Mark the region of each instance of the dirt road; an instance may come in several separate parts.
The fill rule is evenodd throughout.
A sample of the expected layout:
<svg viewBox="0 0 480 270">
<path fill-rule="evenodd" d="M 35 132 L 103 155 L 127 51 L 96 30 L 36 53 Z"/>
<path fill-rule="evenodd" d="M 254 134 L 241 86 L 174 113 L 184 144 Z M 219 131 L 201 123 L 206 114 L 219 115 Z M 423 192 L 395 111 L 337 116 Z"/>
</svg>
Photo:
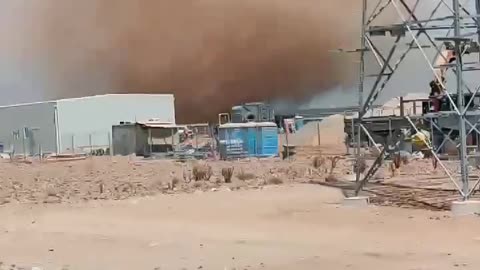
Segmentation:
<svg viewBox="0 0 480 270">
<path fill-rule="evenodd" d="M 14 263 L 17 268 L 37 266 L 43 269 L 202 269 L 275 269 L 279 270 L 302 269 L 391 269 L 430 269 L 434 270 L 455 269 L 479 269 L 480 233 L 478 229 L 480 222 L 477 218 L 457 219 L 449 218 L 448 213 L 376 207 L 372 206 L 364 210 L 345 209 L 337 204 L 342 196 L 335 190 L 312 185 L 295 185 L 293 186 L 267 187 L 262 190 L 229 191 L 188 194 L 162 195 L 155 197 L 117 201 L 92 202 L 68 205 L 64 204 L 27 205 L 9 204 L 0 208 L 0 258 L 6 270 Z"/>
</svg>

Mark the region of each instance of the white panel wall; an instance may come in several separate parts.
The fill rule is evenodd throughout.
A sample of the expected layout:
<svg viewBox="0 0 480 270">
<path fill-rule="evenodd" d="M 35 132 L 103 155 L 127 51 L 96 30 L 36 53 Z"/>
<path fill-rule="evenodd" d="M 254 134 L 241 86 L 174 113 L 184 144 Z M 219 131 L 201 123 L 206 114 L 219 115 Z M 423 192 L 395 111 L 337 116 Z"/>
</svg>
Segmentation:
<svg viewBox="0 0 480 270">
<path fill-rule="evenodd" d="M 157 118 L 162 122 L 175 123 L 174 95 L 125 94 L 113 94 L 111 95 L 96 96 L 74 99 L 57 100 L 58 116 L 58 126 L 60 137 L 61 151 L 66 152 L 71 151 L 72 144 L 77 151 L 82 150 L 89 151 L 90 146 L 97 147 L 108 147 L 111 136 L 112 125 L 117 124 L 122 121 L 127 121 L 131 122 L 140 121 L 145 121 L 152 118 Z"/>
<path fill-rule="evenodd" d="M 14 150 L 18 155 L 25 151 L 28 154 L 38 154 L 40 147 L 43 153 L 55 153 L 56 151 L 55 112 L 55 102 L 45 102 L 43 103 L 34 103 L 0 107 L 0 142 L 3 146 L 5 151 L 10 151 Z M 29 138 L 23 139 L 23 128 L 35 129 Z M 13 136 L 14 132 L 20 136 Z"/>
</svg>

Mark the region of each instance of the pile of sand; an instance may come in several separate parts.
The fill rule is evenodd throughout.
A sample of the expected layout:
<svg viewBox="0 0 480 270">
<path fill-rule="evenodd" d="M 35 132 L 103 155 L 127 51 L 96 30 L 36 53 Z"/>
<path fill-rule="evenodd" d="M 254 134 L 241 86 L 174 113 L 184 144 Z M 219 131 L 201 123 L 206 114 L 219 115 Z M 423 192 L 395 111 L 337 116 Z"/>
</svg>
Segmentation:
<svg viewBox="0 0 480 270">
<path fill-rule="evenodd" d="M 344 142 L 345 138 L 344 127 L 344 117 L 341 115 L 333 115 L 324 119 L 320 122 L 310 122 L 308 123 L 294 134 L 289 134 L 288 140 L 290 145 L 301 146 L 319 146 L 319 148 L 330 153 L 345 153 L 346 150 Z M 285 143 L 286 139 L 285 136 L 282 136 L 281 143 Z"/>
</svg>

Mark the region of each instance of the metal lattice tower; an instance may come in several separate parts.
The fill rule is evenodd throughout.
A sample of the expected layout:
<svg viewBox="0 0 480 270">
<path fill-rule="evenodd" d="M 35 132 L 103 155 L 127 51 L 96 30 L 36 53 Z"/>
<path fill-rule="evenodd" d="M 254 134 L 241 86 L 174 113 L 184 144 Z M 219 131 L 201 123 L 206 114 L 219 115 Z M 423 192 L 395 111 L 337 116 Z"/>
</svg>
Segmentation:
<svg viewBox="0 0 480 270">
<path fill-rule="evenodd" d="M 362 0 L 362 13 L 361 46 L 358 51 L 360 55 L 358 97 L 359 112 L 356 125 L 352 125 L 357 131 L 356 137 L 357 145 L 356 155 L 357 159 L 361 158 L 361 146 L 363 135 L 373 140 L 368 130 L 363 124 L 363 118 L 379 97 L 388 86 L 393 76 L 398 72 L 398 68 L 404 63 L 406 56 L 414 50 L 418 51 L 435 79 L 446 89 L 445 93 L 452 110 L 442 112 L 442 117 L 455 117 L 458 121 L 458 142 L 460 173 L 453 172 L 444 165 L 438 156 L 438 151 L 429 139 L 424 140 L 433 155 L 458 190 L 464 200 L 468 200 L 480 183 L 480 175 L 473 185 L 469 185 L 469 168 L 467 152 L 467 136 L 474 131 L 480 133 L 478 126 L 480 121 L 472 121 L 475 119 L 467 109 L 480 89 L 480 85 L 473 86 L 465 81 L 464 73 L 477 72 L 480 76 L 479 57 L 470 62 L 465 61 L 467 52 L 471 56 L 479 52 L 480 30 L 480 0 L 432 0 L 428 1 L 414 0 Z M 456 78 L 454 87 L 448 88 L 436 71 L 441 67 L 435 66 L 434 58 L 444 57 L 442 53 L 446 46 L 453 46 L 456 57 L 456 62 L 447 64 Z M 373 74 L 366 74 L 366 56 L 373 56 L 379 70 Z M 385 15 L 396 18 L 394 24 L 384 25 L 378 22 L 378 18 Z M 441 117 L 437 114 L 428 116 L 432 123 L 432 128 L 440 129 L 432 119 Z M 406 116 L 413 130 L 420 132 L 412 120 Z M 385 39 L 389 39 L 389 45 L 386 51 L 378 48 L 385 47 Z M 426 78 L 425 91 L 429 91 L 428 84 L 429 78 Z M 419 4 L 429 2 L 419 11 Z M 464 93 L 471 93 L 471 98 L 466 99 Z M 441 145 L 450 139 L 448 133 Z M 360 172 L 357 172 L 357 181 L 360 181 Z M 433 59 L 426 50 L 435 54 Z M 456 101 L 452 97 L 452 93 L 456 93 Z M 421 18 L 420 13 L 427 18 Z M 368 88 L 366 82 L 371 84 Z"/>
</svg>

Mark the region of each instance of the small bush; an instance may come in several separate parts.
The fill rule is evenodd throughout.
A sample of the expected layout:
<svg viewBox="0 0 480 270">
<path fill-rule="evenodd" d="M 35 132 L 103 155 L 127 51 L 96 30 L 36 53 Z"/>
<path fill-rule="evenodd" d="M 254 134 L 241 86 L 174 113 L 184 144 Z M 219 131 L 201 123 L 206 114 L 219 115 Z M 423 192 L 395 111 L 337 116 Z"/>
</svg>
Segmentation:
<svg viewBox="0 0 480 270">
<path fill-rule="evenodd" d="M 207 171 L 206 175 L 205 180 L 209 181 L 213 175 L 213 170 L 211 166 L 207 165 Z"/>
<path fill-rule="evenodd" d="M 340 159 L 340 157 L 339 156 L 335 156 L 333 157 L 332 157 L 327 158 L 331 161 L 330 174 L 332 174 L 337 165 L 337 164 Z"/>
<path fill-rule="evenodd" d="M 207 164 L 203 165 L 195 165 L 193 168 L 192 173 L 195 180 L 196 181 L 205 180 L 209 180 L 213 174 L 212 167 Z"/>
<path fill-rule="evenodd" d="M 434 156 L 433 158 L 433 154 L 431 159 L 432 161 L 433 169 L 437 169 L 438 165 L 438 161 Z"/>
<path fill-rule="evenodd" d="M 401 166 L 401 162 L 402 162 L 400 154 L 394 154 L 393 158 L 393 162 L 395 166 L 396 169 L 399 169 Z"/>
<path fill-rule="evenodd" d="M 317 157 L 314 157 L 312 164 L 315 169 L 317 169 L 323 166 L 325 162 L 325 158 L 320 156 L 315 156 Z"/>
<path fill-rule="evenodd" d="M 57 190 L 53 185 L 47 185 L 47 186 L 45 191 L 47 196 L 56 196 L 58 195 L 58 191 Z"/>
<path fill-rule="evenodd" d="M 409 158 L 407 156 L 403 156 L 402 158 L 401 156 L 401 160 L 404 165 L 408 165 L 409 163 Z"/>
<path fill-rule="evenodd" d="M 243 181 L 248 180 L 255 179 L 256 177 L 257 176 L 253 173 L 244 172 L 243 170 L 237 174 L 237 178 Z"/>
<path fill-rule="evenodd" d="M 231 179 L 233 175 L 234 169 L 234 167 L 229 167 L 225 168 L 222 168 L 222 176 L 224 177 L 225 183 L 231 183 Z"/>
<path fill-rule="evenodd" d="M 164 185 L 164 183 L 162 179 L 160 178 L 155 178 L 157 179 L 153 179 L 150 186 L 151 188 L 159 190 L 163 189 Z"/>
<path fill-rule="evenodd" d="M 222 182 L 221 178 L 217 177 L 216 177 L 213 179 L 214 180 L 209 182 L 216 184 L 221 184 Z"/>
<path fill-rule="evenodd" d="M 272 177 L 267 180 L 267 184 L 272 185 L 280 185 L 284 183 L 284 182 L 281 178 L 277 177 Z"/>
<path fill-rule="evenodd" d="M 103 182 L 100 182 L 99 185 L 99 190 L 100 194 L 103 194 L 105 191 L 105 186 Z"/>
<path fill-rule="evenodd" d="M 398 168 L 395 163 L 396 162 L 392 162 L 388 164 L 389 167 L 388 167 L 391 174 L 391 177 L 394 177 L 396 174 L 396 172 Z"/>
<path fill-rule="evenodd" d="M 192 171 L 190 171 L 187 167 L 183 167 L 183 171 L 182 175 L 184 180 L 186 183 L 190 183 L 192 179 Z"/>
<path fill-rule="evenodd" d="M 325 181 L 330 183 L 334 182 L 338 182 L 338 178 L 334 175 L 333 174 L 329 174 L 325 179 Z"/>
<path fill-rule="evenodd" d="M 194 182 L 193 185 L 194 188 L 202 188 L 204 183 L 202 182 Z"/>
<path fill-rule="evenodd" d="M 180 184 L 180 179 L 177 177 L 173 177 L 171 181 L 171 189 L 173 189 L 178 186 L 179 182 Z"/>
<path fill-rule="evenodd" d="M 357 172 L 362 174 L 366 171 L 367 167 L 366 161 L 364 157 L 360 157 L 355 161 L 354 166 L 354 172 L 357 173 Z"/>
</svg>

